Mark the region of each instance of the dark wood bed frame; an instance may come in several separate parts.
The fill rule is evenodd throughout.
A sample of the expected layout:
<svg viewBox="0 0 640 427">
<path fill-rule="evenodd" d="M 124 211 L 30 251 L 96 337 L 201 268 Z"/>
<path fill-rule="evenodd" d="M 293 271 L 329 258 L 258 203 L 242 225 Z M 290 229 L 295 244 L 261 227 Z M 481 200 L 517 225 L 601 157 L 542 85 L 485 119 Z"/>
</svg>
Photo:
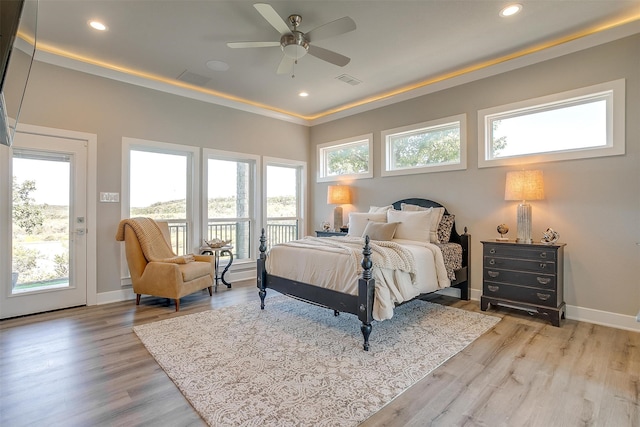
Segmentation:
<svg viewBox="0 0 640 427">
<path fill-rule="evenodd" d="M 368 235 L 365 239 L 365 245 L 363 249 L 363 259 L 361 264 L 364 270 L 358 284 L 358 295 L 352 295 L 313 285 L 271 275 L 266 270 L 266 236 L 263 228 L 260 240 L 260 255 L 257 261 L 257 285 L 261 302 L 261 309 L 264 309 L 267 288 L 273 289 L 281 293 L 306 302 L 334 310 L 336 316 L 341 312 L 351 313 L 357 316 L 362 323 L 361 330 L 364 340 L 363 349 L 368 351 L 373 319 L 372 315 L 375 289 L 375 281 L 372 277 L 372 265 Z M 470 237 L 465 226 L 464 235 L 457 234 L 455 222 L 451 233 L 450 242 L 460 244 L 462 248 L 462 268 L 455 271 L 456 279 L 450 286 L 461 290 L 461 299 L 470 300 Z M 393 204 L 394 208 L 399 210 L 402 203 L 417 205 L 423 207 L 445 207 L 438 203 L 427 199 L 411 198 L 398 201 Z M 420 294 L 413 299 L 420 298 L 427 294 Z"/>
</svg>

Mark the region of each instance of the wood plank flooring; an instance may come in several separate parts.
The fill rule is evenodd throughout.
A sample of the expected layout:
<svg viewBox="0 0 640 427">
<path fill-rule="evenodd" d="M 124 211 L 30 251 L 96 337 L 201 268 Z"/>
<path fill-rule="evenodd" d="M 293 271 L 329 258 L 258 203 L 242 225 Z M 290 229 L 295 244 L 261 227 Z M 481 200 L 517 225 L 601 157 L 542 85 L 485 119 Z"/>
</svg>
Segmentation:
<svg viewBox="0 0 640 427">
<path fill-rule="evenodd" d="M 362 427 L 397 426 L 595 426 L 640 427 L 640 334 L 568 320 L 559 328 L 516 310 L 501 308 L 487 313 L 504 318 L 497 326 L 401 395 L 363 423 Z M 179 314 L 165 299 L 144 296 L 139 307 L 130 301 L 98 306 L 77 308 L 0 321 L 0 426 L 201 426 L 205 424 L 133 333 L 132 326 L 247 301 L 259 302 L 254 282 L 237 283 L 229 290 L 223 287 L 211 298 L 206 291 L 183 298 Z M 479 312 L 479 303 L 434 295 L 431 301 Z M 375 346 L 375 324 L 371 342 Z"/>
</svg>

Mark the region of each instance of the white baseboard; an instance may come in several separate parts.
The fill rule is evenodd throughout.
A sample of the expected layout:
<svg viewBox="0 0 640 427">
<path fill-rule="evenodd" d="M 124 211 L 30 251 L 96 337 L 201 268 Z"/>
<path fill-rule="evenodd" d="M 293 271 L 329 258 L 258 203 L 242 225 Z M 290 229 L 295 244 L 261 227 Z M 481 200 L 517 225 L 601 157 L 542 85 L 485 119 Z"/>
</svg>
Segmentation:
<svg viewBox="0 0 640 427">
<path fill-rule="evenodd" d="M 631 316 L 575 306 L 567 305 L 565 315 L 567 319 L 581 321 L 625 330 L 636 331 L 640 331 L 640 325 L 636 322 L 640 322 L 640 312 L 637 319 Z M 479 301 L 482 294 L 481 290 L 471 289 L 471 299 Z"/>
</svg>

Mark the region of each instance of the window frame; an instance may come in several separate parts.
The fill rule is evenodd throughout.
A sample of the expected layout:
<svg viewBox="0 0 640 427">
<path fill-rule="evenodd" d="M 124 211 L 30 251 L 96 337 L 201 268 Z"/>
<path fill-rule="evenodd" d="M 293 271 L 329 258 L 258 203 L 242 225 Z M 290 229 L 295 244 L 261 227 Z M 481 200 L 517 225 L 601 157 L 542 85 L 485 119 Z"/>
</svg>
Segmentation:
<svg viewBox="0 0 640 427">
<path fill-rule="evenodd" d="M 330 182 L 348 180 L 365 179 L 373 177 L 373 133 L 360 135 L 317 145 L 317 182 Z M 368 145 L 369 157 L 368 164 L 368 168 L 367 172 L 351 174 L 330 175 L 330 176 L 326 175 L 327 171 L 326 162 L 326 153 L 329 149 L 359 143 L 357 142 L 364 142 L 365 140 Z"/>
<path fill-rule="evenodd" d="M 581 159 L 621 155 L 625 154 L 625 78 L 589 86 L 485 109 L 478 110 L 478 168 L 538 163 L 554 161 Z M 495 158 L 491 158 L 492 128 L 492 121 L 501 117 L 505 118 L 516 115 L 523 116 L 522 112 L 531 111 L 531 113 L 561 109 L 563 105 L 567 107 L 580 104 L 579 100 L 594 99 L 598 97 L 607 101 L 606 109 L 607 137 L 606 145 L 602 146 L 577 148 L 539 153 L 522 154 Z M 610 93 L 610 102 L 605 96 Z M 550 108 L 555 106 L 559 108 Z"/>
<path fill-rule="evenodd" d="M 250 212 L 249 221 L 251 233 L 249 243 L 249 257 L 245 259 L 234 259 L 234 265 L 251 264 L 255 262 L 258 244 L 257 232 L 260 228 L 259 213 L 261 206 L 259 199 L 263 196 L 258 192 L 261 187 L 260 156 L 250 154 L 213 149 L 203 148 L 202 163 L 202 198 L 203 202 L 201 208 L 201 225 L 204 236 L 208 227 L 208 170 L 208 160 L 211 159 L 240 162 L 246 162 L 251 165 L 250 180 L 250 204 L 249 208 Z M 231 220 L 241 218 L 224 218 Z"/>
<path fill-rule="evenodd" d="M 466 113 L 455 115 L 442 118 L 381 131 L 381 177 L 441 172 L 446 171 L 467 170 L 467 124 Z M 391 164 L 392 160 L 390 143 L 389 139 L 395 135 L 436 128 L 456 123 L 459 123 L 460 129 L 460 160 L 456 163 L 450 163 L 436 164 L 429 166 L 419 166 L 400 169 L 391 169 Z"/>
<path fill-rule="evenodd" d="M 200 201 L 200 147 L 132 138 L 122 137 L 121 200 L 121 218 L 130 218 L 130 154 L 131 150 L 145 151 L 164 154 L 183 155 L 187 156 L 187 195 L 186 207 L 187 241 L 186 245 L 187 253 L 197 253 L 201 240 Z M 131 285 L 124 246 L 121 246 L 121 285 Z"/>
<path fill-rule="evenodd" d="M 306 227 L 307 207 L 306 196 L 308 192 L 307 183 L 307 162 L 288 159 L 277 158 L 264 156 L 262 167 L 262 196 L 261 228 L 266 228 L 268 223 L 267 210 L 268 195 L 267 188 L 267 176 L 268 166 L 285 167 L 297 169 L 297 178 L 299 182 L 296 190 L 297 206 L 297 217 L 293 218 L 287 217 L 277 219 L 295 219 L 298 223 L 298 237 L 306 236 Z M 258 237 L 260 236 L 260 230 L 256 230 Z M 268 246 L 272 243 L 267 242 Z"/>
</svg>

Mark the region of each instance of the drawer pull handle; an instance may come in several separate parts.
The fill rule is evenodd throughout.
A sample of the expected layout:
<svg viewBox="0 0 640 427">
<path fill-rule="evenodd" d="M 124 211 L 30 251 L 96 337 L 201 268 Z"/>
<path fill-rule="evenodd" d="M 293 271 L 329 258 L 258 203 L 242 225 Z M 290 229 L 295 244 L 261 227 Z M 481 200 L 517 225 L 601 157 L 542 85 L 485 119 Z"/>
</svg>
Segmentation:
<svg viewBox="0 0 640 427">
<path fill-rule="evenodd" d="M 547 253 L 546 252 L 542 252 L 541 254 L 540 252 L 540 256 L 541 258 L 545 258 L 547 257 Z"/>
<path fill-rule="evenodd" d="M 487 271 L 488 275 L 493 278 L 495 278 L 499 276 L 500 272 L 494 271 Z"/>
<path fill-rule="evenodd" d="M 495 261 L 496 260 L 493 259 L 489 260 L 489 264 L 492 265 L 496 264 L 495 263 Z"/>
<path fill-rule="evenodd" d="M 549 283 L 550 283 L 551 279 L 546 277 L 537 277 L 538 284 L 539 283 L 545 285 Z"/>
<path fill-rule="evenodd" d="M 544 301 L 548 300 L 551 296 L 550 294 L 546 294 L 538 293 L 536 294 L 539 299 Z"/>
<path fill-rule="evenodd" d="M 540 263 L 539 266 L 541 269 L 545 269 L 546 267 L 546 263 Z"/>
<path fill-rule="evenodd" d="M 489 253 L 494 254 L 496 252 L 495 248 L 491 248 L 489 252 Z"/>
<path fill-rule="evenodd" d="M 499 290 L 499 286 L 492 285 L 488 285 L 487 287 L 489 291 L 494 292 L 498 291 Z"/>
</svg>

